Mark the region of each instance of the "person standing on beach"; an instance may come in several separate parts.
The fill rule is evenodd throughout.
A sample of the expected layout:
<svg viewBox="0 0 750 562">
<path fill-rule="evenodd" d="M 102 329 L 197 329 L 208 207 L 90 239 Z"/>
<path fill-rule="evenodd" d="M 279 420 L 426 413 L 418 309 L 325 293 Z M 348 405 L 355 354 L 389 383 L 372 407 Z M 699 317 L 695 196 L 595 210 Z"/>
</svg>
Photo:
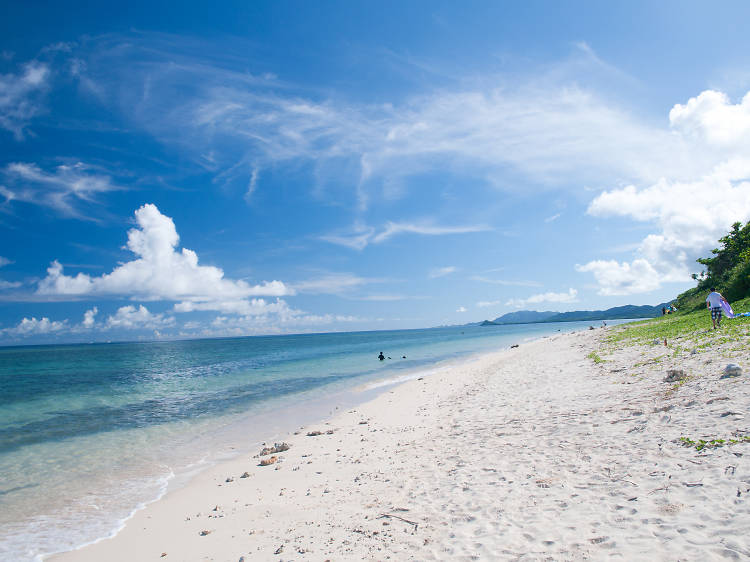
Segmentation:
<svg viewBox="0 0 750 562">
<path fill-rule="evenodd" d="M 716 291 L 716 288 L 712 287 L 711 291 L 706 299 L 707 307 L 710 311 L 714 329 L 720 326 L 722 315 L 722 302 L 728 302 L 720 293 Z"/>
</svg>

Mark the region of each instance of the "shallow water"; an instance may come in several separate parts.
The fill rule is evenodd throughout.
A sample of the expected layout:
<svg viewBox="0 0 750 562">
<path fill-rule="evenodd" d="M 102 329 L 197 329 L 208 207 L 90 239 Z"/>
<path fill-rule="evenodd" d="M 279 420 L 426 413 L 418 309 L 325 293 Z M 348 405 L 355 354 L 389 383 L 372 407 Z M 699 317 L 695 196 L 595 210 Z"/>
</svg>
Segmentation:
<svg viewBox="0 0 750 562">
<path fill-rule="evenodd" d="M 327 415 L 334 404 L 353 403 L 387 385 L 419 375 L 469 355 L 503 348 L 530 338 L 588 327 L 589 323 L 564 323 L 279 336 L 163 342 L 0 348 L 0 558 L 4 560 L 33 560 L 53 552 L 65 551 L 114 533 L 134 510 L 164 493 L 171 479 L 179 480 L 209 462 Z M 381 350 L 393 359 L 378 362 L 377 355 Z"/>
</svg>

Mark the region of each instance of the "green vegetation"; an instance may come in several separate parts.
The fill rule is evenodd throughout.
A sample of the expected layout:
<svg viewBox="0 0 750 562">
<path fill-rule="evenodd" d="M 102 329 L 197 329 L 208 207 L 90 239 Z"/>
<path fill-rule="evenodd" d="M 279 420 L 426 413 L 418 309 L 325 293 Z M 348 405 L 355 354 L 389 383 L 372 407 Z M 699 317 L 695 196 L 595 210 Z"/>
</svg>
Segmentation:
<svg viewBox="0 0 750 562">
<path fill-rule="evenodd" d="M 684 447 L 693 447 L 698 451 L 702 451 L 703 449 L 724 447 L 726 445 L 732 445 L 745 442 L 750 442 L 750 435 L 743 435 L 736 438 L 724 439 L 713 439 L 709 440 L 699 439 L 696 441 L 684 436 L 679 438 Z"/>
<path fill-rule="evenodd" d="M 587 358 L 591 359 L 597 364 L 603 363 L 606 361 L 600 357 L 594 350 L 587 355 Z"/>
<path fill-rule="evenodd" d="M 685 384 L 689 381 L 693 379 L 693 377 L 687 377 L 683 379 L 678 381 L 670 387 L 666 394 L 669 396 L 675 393 Z"/>
<path fill-rule="evenodd" d="M 697 311 L 672 314 L 653 319 L 628 324 L 619 329 L 612 330 L 608 335 L 608 343 L 612 345 L 623 344 L 651 344 L 658 340 L 655 345 L 663 345 L 665 339 L 673 357 L 685 352 L 691 347 L 697 350 L 710 346 L 734 341 L 739 342 L 750 333 L 750 317 L 743 317 L 732 319 L 723 318 L 720 330 L 713 331 L 710 316 L 704 305 Z M 750 297 L 731 303 L 736 313 L 750 311 Z M 692 340 L 692 345 L 686 345 L 686 340 Z M 705 301 L 705 294 L 701 297 Z"/>
<path fill-rule="evenodd" d="M 735 313 L 750 312 L 750 222 L 746 226 L 736 223 L 729 234 L 720 240 L 721 248 L 713 250 L 714 257 L 698 260 L 709 272 L 695 277 L 699 286 L 677 296 L 678 312 L 646 320 L 631 323 L 608 330 L 602 348 L 590 353 L 588 357 L 598 363 L 603 361 L 597 353 L 613 353 L 622 345 L 635 345 L 652 347 L 642 353 L 644 360 L 632 366 L 639 367 L 676 359 L 720 346 L 733 352 L 750 350 L 750 317 L 723 318 L 720 329 L 714 330 L 710 316 L 705 304 L 705 299 L 711 286 L 715 285 L 731 302 Z M 685 382 L 681 381 L 673 386 L 668 392 L 676 392 Z"/>
<path fill-rule="evenodd" d="M 697 262 L 706 268 L 698 274 L 693 274 L 693 278 L 699 283 L 696 287 L 685 292 L 677 297 L 676 305 L 679 311 L 689 312 L 705 308 L 705 296 L 711 287 L 716 287 L 729 301 L 733 303 L 750 295 L 750 221 L 744 226 L 737 221 L 728 234 L 719 240 L 720 247 L 712 250 L 713 257 L 697 259 Z"/>
</svg>

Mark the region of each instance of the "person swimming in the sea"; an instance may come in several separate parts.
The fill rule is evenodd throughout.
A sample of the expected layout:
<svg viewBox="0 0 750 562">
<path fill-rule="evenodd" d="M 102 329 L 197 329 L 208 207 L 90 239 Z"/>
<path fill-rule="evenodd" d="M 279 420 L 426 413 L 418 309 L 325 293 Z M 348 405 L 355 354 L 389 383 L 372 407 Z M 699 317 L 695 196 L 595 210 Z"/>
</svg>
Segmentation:
<svg viewBox="0 0 750 562">
<path fill-rule="evenodd" d="M 381 351 L 379 355 L 378 354 L 378 358 L 381 362 L 382 361 L 386 358 L 385 357 L 382 351 Z"/>
</svg>

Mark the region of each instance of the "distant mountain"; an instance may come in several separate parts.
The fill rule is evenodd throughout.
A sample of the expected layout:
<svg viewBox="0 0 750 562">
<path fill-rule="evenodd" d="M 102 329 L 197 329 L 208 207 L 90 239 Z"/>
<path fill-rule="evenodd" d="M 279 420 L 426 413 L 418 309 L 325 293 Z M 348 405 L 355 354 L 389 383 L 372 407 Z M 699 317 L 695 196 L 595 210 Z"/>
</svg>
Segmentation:
<svg viewBox="0 0 750 562">
<path fill-rule="evenodd" d="M 662 315 L 662 308 L 667 306 L 671 303 L 663 303 L 656 306 L 643 305 L 639 306 L 633 305 L 628 305 L 611 308 L 606 310 L 586 311 L 575 311 L 560 313 L 549 311 L 542 312 L 534 311 L 519 311 L 506 314 L 491 321 L 486 320 L 479 325 L 485 326 L 511 324 L 562 322 L 619 319 L 646 318 L 656 317 Z"/>
<path fill-rule="evenodd" d="M 508 313 L 491 321 L 492 324 L 513 324 L 534 323 L 543 322 L 549 318 L 558 314 L 557 312 L 551 311 L 543 311 L 545 312 L 522 310 Z"/>
<path fill-rule="evenodd" d="M 611 308 L 606 310 L 588 311 L 576 311 L 560 313 L 546 319 L 545 322 L 585 321 L 592 320 L 622 319 L 637 318 L 648 318 L 662 316 L 662 306 L 667 306 L 667 303 L 656 306 L 642 305 L 641 306 L 629 305 Z"/>
</svg>

